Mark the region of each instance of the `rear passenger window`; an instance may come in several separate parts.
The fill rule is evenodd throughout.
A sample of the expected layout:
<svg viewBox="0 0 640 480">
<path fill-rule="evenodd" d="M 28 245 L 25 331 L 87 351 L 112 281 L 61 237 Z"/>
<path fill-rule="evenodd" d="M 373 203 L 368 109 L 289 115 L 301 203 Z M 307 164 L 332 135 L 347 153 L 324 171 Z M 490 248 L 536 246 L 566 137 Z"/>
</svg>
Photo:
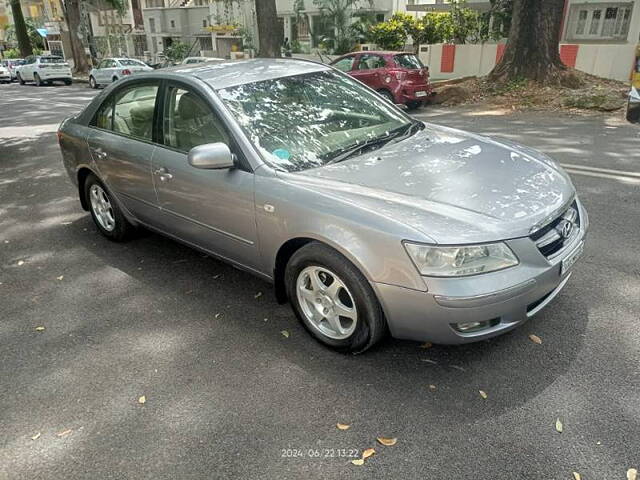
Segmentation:
<svg viewBox="0 0 640 480">
<path fill-rule="evenodd" d="M 229 145 L 229 140 L 220 122 L 208 104 L 200 97 L 194 93 L 179 87 L 168 87 L 165 102 L 165 113 L 163 121 L 164 143 L 168 146 L 186 152 L 199 145 L 221 142 Z"/>
<path fill-rule="evenodd" d="M 367 70 L 372 69 L 383 68 L 386 66 L 386 62 L 384 58 L 380 56 L 376 55 L 362 55 L 358 66 L 358 70 Z"/>
<path fill-rule="evenodd" d="M 120 92 L 116 98 L 113 119 L 113 131 L 128 136 L 151 141 L 153 134 L 153 121 L 156 98 L 158 90 L 158 86 L 152 85 L 137 85 Z"/>
<path fill-rule="evenodd" d="M 113 101 L 109 100 L 104 103 L 98 111 L 96 115 L 92 124 L 98 128 L 109 130 L 112 130 L 113 108 Z"/>
</svg>

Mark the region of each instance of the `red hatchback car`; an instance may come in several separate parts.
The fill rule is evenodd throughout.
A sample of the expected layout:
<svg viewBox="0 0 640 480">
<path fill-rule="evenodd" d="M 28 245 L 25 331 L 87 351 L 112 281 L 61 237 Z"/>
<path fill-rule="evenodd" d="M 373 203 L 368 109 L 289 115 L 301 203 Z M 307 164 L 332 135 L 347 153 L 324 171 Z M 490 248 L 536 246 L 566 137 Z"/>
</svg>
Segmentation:
<svg viewBox="0 0 640 480">
<path fill-rule="evenodd" d="M 410 108 L 417 108 L 430 96 L 432 91 L 429 81 L 429 71 L 415 54 L 399 52 L 371 51 L 363 51 L 344 55 L 331 62 L 332 66 L 354 77 L 369 86 L 394 103 L 406 105 Z"/>
</svg>

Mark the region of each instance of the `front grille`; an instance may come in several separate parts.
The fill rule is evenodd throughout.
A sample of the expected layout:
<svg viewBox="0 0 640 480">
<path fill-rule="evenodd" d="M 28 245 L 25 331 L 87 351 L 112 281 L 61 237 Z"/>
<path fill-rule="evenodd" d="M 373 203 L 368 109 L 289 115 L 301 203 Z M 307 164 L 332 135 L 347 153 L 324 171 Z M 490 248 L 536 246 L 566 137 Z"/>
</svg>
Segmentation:
<svg viewBox="0 0 640 480">
<path fill-rule="evenodd" d="M 578 233 L 580 228 L 580 219 L 578 207 L 575 200 L 563 213 L 549 223 L 529 236 L 535 242 L 538 249 L 545 257 L 549 258 L 560 252 L 566 246 L 570 244 Z M 568 235 L 566 235 L 566 230 L 563 234 L 563 228 L 568 222 L 572 225 Z"/>
</svg>

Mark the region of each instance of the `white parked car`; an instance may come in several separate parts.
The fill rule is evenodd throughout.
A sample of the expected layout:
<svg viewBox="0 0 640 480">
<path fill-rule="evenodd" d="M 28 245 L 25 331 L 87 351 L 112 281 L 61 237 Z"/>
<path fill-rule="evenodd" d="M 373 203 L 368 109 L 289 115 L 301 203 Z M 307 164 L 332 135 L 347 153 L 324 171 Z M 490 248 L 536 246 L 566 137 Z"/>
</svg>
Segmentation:
<svg viewBox="0 0 640 480">
<path fill-rule="evenodd" d="M 24 59 L 18 58 L 20 59 L 6 59 L 1 62 L 2 66 L 8 69 L 10 76 L 10 81 L 17 79 L 16 73 L 19 66 L 24 64 Z"/>
<path fill-rule="evenodd" d="M 212 57 L 187 57 L 182 61 L 182 65 L 189 65 L 207 62 L 214 61 L 224 61 L 224 59 Z"/>
<path fill-rule="evenodd" d="M 129 58 L 105 58 L 99 62 L 97 66 L 90 71 L 89 78 L 89 83 L 92 88 L 97 88 L 101 85 L 105 85 L 115 82 L 123 77 L 131 75 L 137 72 L 152 71 L 153 69 L 141 61 Z"/>
<path fill-rule="evenodd" d="M 50 84 L 55 81 L 61 81 L 68 85 L 72 85 L 72 76 L 70 66 L 62 57 L 50 55 L 44 55 L 40 56 L 30 56 L 26 58 L 24 64 L 17 68 L 16 77 L 22 86 L 27 82 L 34 82 L 38 86 L 45 84 Z"/>
<path fill-rule="evenodd" d="M 11 81 L 11 76 L 10 72 L 8 68 L 2 64 L 0 64 L 0 83 L 10 83 Z"/>
</svg>

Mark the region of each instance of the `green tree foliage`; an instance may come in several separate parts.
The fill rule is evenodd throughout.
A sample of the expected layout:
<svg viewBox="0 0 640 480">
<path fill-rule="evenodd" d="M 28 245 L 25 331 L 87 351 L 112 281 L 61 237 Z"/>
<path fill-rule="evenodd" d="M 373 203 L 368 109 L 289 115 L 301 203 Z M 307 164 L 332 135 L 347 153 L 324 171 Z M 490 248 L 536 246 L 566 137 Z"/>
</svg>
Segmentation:
<svg viewBox="0 0 640 480">
<path fill-rule="evenodd" d="M 167 59 L 168 59 L 172 62 L 177 63 L 181 62 L 187 55 L 191 47 L 187 44 L 182 42 L 173 42 L 170 46 L 164 49 L 164 53 Z"/>
<path fill-rule="evenodd" d="M 326 37 L 322 39 L 322 42 L 329 47 L 332 53 L 339 54 L 347 53 L 353 49 L 356 40 L 352 34 L 353 32 L 351 28 L 354 18 L 358 16 L 360 10 L 365 7 L 372 5 L 372 0 L 313 0 L 314 5 L 320 9 L 324 25 L 328 26 Z"/>
<path fill-rule="evenodd" d="M 41 50 L 44 49 L 44 44 L 42 36 L 37 32 L 37 28 L 40 26 L 36 24 L 32 18 L 25 18 L 24 21 L 29 39 L 31 44 L 33 48 L 36 48 Z M 12 43 L 17 41 L 16 29 L 15 25 L 9 25 L 5 31 L 7 40 Z"/>
<path fill-rule="evenodd" d="M 513 9 L 513 0 L 491 0 L 491 6 L 490 10 L 480 15 L 480 36 L 483 41 L 490 40 L 499 40 L 508 36 L 511 24 Z"/>
</svg>

